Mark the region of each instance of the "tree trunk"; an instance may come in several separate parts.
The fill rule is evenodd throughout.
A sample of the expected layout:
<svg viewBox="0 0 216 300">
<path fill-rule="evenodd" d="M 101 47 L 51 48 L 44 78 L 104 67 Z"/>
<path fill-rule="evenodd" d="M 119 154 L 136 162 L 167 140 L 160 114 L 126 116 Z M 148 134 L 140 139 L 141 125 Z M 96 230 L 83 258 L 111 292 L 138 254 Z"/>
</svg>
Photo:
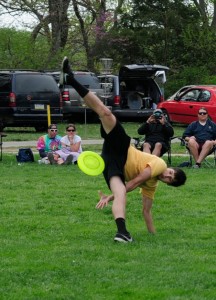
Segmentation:
<svg viewBox="0 0 216 300">
<path fill-rule="evenodd" d="M 51 51 L 51 55 L 57 54 L 56 53 L 60 50 L 62 50 L 65 46 L 67 41 L 68 35 L 69 23 L 67 13 L 68 8 L 70 1 L 71 0 L 50 0 L 48 1 L 49 5 L 49 11 L 50 19 L 52 30 L 52 38 Z"/>
</svg>

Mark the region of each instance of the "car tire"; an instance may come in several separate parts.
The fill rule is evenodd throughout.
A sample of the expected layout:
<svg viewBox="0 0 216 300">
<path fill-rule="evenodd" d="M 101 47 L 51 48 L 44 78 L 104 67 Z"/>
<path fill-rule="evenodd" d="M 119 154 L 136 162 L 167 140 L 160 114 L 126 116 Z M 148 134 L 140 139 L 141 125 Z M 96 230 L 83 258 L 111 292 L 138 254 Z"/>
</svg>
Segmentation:
<svg viewBox="0 0 216 300">
<path fill-rule="evenodd" d="M 171 123 L 169 115 L 167 111 L 163 111 L 163 113 L 168 123 L 169 122 L 171 125 L 172 121 Z"/>
</svg>

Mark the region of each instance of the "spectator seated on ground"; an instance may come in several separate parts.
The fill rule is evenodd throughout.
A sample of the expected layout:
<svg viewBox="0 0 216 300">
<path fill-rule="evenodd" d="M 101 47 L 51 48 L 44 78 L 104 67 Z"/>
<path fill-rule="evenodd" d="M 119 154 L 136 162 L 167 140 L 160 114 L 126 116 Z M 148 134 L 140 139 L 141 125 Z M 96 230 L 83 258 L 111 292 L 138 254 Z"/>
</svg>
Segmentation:
<svg viewBox="0 0 216 300">
<path fill-rule="evenodd" d="M 37 149 L 42 160 L 45 162 L 48 160 L 48 153 L 53 153 L 57 150 L 61 149 L 61 136 L 57 135 L 58 131 L 57 126 L 56 124 L 52 124 L 48 126 L 48 133 L 40 137 L 39 138 L 37 142 Z"/>
<path fill-rule="evenodd" d="M 200 168 L 201 166 L 202 161 L 212 152 L 214 147 L 216 144 L 216 124 L 210 120 L 208 118 L 208 113 L 207 108 L 203 107 L 199 109 L 198 114 L 198 120 L 193 122 L 188 126 L 183 134 L 183 139 L 187 142 L 187 146 L 191 153 L 194 159 L 195 163 L 196 164 L 192 167 L 195 168 Z"/>
<path fill-rule="evenodd" d="M 168 151 L 169 147 L 170 139 L 174 134 L 174 131 L 170 123 L 168 123 L 161 109 L 156 109 L 146 122 L 142 124 L 138 130 L 138 134 L 141 135 L 145 135 L 145 140 L 143 146 L 143 152 L 150 153 L 159 157 L 161 157 L 164 153 Z"/>
<path fill-rule="evenodd" d="M 82 151 L 81 142 L 81 138 L 80 136 L 76 134 L 76 126 L 73 124 L 68 124 L 66 127 L 66 133 L 67 133 L 61 140 L 61 146 L 62 146 L 61 150 L 55 151 L 55 154 L 59 155 L 59 156 L 62 160 L 68 164 L 72 162 L 76 164 L 78 157 Z"/>
</svg>

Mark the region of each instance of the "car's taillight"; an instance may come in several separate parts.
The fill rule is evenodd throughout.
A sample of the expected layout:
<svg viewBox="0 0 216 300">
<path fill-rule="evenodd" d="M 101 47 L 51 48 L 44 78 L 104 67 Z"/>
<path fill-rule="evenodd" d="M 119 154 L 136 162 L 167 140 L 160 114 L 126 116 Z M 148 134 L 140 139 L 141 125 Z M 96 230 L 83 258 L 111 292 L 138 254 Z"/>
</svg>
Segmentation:
<svg viewBox="0 0 216 300">
<path fill-rule="evenodd" d="M 10 93 L 9 98 L 9 107 L 16 107 L 16 95 L 14 93 Z"/>
<path fill-rule="evenodd" d="M 158 102 L 164 102 L 165 100 L 162 94 L 160 97 L 160 101 Z"/>
<path fill-rule="evenodd" d="M 62 94 L 63 101 L 70 101 L 69 90 L 64 90 Z"/>
<path fill-rule="evenodd" d="M 114 99 L 114 105 L 120 105 L 120 96 L 115 96 Z"/>
<path fill-rule="evenodd" d="M 63 107 L 63 103 L 62 96 L 60 93 L 60 107 Z"/>
</svg>

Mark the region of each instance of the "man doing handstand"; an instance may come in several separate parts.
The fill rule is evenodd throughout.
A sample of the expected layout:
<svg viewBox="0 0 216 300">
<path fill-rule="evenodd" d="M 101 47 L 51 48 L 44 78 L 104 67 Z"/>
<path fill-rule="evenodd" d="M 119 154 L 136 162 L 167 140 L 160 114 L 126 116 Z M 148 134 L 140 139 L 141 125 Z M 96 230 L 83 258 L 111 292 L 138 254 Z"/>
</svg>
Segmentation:
<svg viewBox="0 0 216 300">
<path fill-rule="evenodd" d="M 108 205 L 108 201 L 113 201 L 112 211 L 117 227 L 117 232 L 113 240 L 120 242 L 132 242 L 133 240 L 126 228 L 125 220 L 126 200 L 126 194 L 138 187 L 142 188 L 143 210 L 143 214 L 147 228 L 150 233 L 154 233 L 155 231 L 151 214 L 151 209 L 155 191 L 157 187 L 157 181 L 159 180 L 165 183 L 176 187 L 184 184 L 186 180 L 186 175 L 180 168 L 168 168 L 165 162 L 160 158 L 150 154 L 142 152 L 138 150 L 130 144 L 130 138 L 126 133 L 124 129 L 111 112 L 96 95 L 77 82 L 74 77 L 67 58 L 65 57 L 62 64 L 62 72 L 68 74 L 67 79 L 67 83 L 74 87 L 75 89 L 84 100 L 86 105 L 94 111 L 99 116 L 101 123 L 101 135 L 104 139 L 102 151 L 102 156 L 105 162 L 105 169 L 103 174 L 108 186 L 113 193 L 110 195 L 105 195 L 100 191 L 100 200 L 95 207 L 101 209 Z"/>
</svg>

